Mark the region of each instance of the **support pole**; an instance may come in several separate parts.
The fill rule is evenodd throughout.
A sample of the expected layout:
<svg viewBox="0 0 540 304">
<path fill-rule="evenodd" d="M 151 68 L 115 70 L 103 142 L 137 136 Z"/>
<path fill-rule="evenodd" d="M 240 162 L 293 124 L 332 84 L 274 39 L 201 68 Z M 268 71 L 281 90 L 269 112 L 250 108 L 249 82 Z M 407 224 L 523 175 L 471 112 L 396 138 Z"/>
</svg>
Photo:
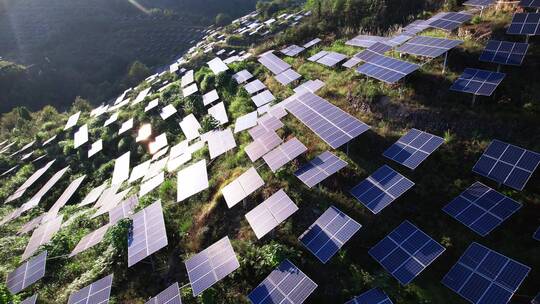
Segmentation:
<svg viewBox="0 0 540 304">
<path fill-rule="evenodd" d="M 483 13 L 484 7 L 481 7 L 480 15 L 480 19 L 482 17 Z"/>
<path fill-rule="evenodd" d="M 526 35 L 526 41 L 524 42 L 529 43 L 530 35 Z"/>
<path fill-rule="evenodd" d="M 346 155 L 349 156 L 349 142 L 347 142 L 346 147 Z"/>
<path fill-rule="evenodd" d="M 473 95 L 472 104 L 473 107 L 475 104 L 477 95 Z"/>
<path fill-rule="evenodd" d="M 444 75 L 446 70 L 447 62 L 448 52 L 445 52 L 445 54 L 442 73 Z"/>
<path fill-rule="evenodd" d="M 501 66 L 499 63 L 497 66 L 497 72 L 500 72 L 501 68 Z"/>
</svg>

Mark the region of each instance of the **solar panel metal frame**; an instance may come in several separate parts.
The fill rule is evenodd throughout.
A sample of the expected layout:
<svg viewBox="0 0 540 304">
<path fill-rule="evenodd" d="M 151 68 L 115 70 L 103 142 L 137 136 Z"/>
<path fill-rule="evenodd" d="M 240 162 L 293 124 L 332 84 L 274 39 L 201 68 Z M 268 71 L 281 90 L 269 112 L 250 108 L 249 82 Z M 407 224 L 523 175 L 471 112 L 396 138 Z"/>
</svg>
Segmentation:
<svg viewBox="0 0 540 304">
<path fill-rule="evenodd" d="M 473 242 L 465 251 L 458 261 L 442 279 L 441 283 L 462 297 L 472 303 L 491 303 L 496 304 L 509 302 L 511 298 L 529 273 L 531 268 L 484 246 L 475 242 Z"/>
<path fill-rule="evenodd" d="M 493 140 L 474 166 L 472 171 L 478 174 L 517 190 L 523 190 L 529 180 L 540 163 L 540 153 L 524 149 L 520 147 L 497 140 Z"/>
<path fill-rule="evenodd" d="M 35 257 L 27 261 L 17 268 L 8 274 L 6 280 L 6 287 L 12 294 L 16 294 L 25 289 L 36 282 L 40 279 L 45 275 L 46 262 L 47 256 L 47 251 L 43 251 L 42 253 Z"/>
<path fill-rule="evenodd" d="M 417 129 L 413 128 L 403 136 L 383 153 L 383 156 L 396 162 L 412 170 L 414 170 L 441 146 L 444 142 L 443 138 Z"/>
<path fill-rule="evenodd" d="M 325 151 L 310 161 L 310 162 L 303 166 L 294 173 L 296 177 L 300 179 L 305 185 L 311 188 L 345 167 L 347 166 L 347 162 L 343 160 L 334 154 L 328 151 Z"/>
<path fill-rule="evenodd" d="M 525 58 L 529 45 L 528 43 L 521 43 L 504 41 L 490 40 L 487 44 L 479 58 L 479 61 L 495 63 L 505 65 L 511 65 L 520 66 Z"/>
<path fill-rule="evenodd" d="M 506 33 L 512 35 L 527 35 L 532 36 L 540 34 L 540 13 L 515 13 L 513 17 L 512 21 Z"/>
<path fill-rule="evenodd" d="M 352 299 L 346 302 L 345 304 L 393 304 L 393 303 L 383 290 L 382 290 L 378 288 L 373 288 Z"/>
<path fill-rule="evenodd" d="M 395 83 L 420 68 L 420 66 L 416 64 L 381 55 L 377 54 L 374 54 L 370 61 L 365 63 L 356 69 L 356 71 L 367 76 L 374 78 L 389 84 Z"/>
<path fill-rule="evenodd" d="M 166 246 L 168 245 L 168 241 L 166 231 L 162 208 L 160 199 L 150 205 L 132 216 L 133 222 L 128 238 L 128 267 L 132 266 Z"/>
<path fill-rule="evenodd" d="M 68 301 L 68 304 L 95 304 L 108 303 L 110 295 L 112 284 L 113 276 L 112 274 L 98 280 L 87 286 L 81 289 L 70 294 Z"/>
<path fill-rule="evenodd" d="M 148 301 L 144 304 L 182 304 L 180 293 L 179 286 L 177 282 L 176 282 L 170 286 Z"/>
<path fill-rule="evenodd" d="M 356 233 L 363 226 L 335 207 L 331 206 L 299 237 L 299 241 L 314 255 L 325 265 Z"/>
<path fill-rule="evenodd" d="M 387 270 L 392 276 L 398 280 L 401 285 L 407 285 L 440 256 L 446 249 L 432 238 L 413 224 L 406 220 L 367 252 L 371 256 Z"/>
<path fill-rule="evenodd" d="M 286 303 L 299 304 L 305 302 L 307 298 L 311 295 L 318 285 L 296 266 L 290 261 L 286 259 L 263 280 L 248 296 L 248 297 L 253 304 L 274 303 Z"/>
<path fill-rule="evenodd" d="M 463 43 L 463 40 L 457 40 L 441 38 L 425 36 L 416 36 L 401 46 L 396 49 L 397 52 L 404 53 L 432 58 L 438 57 L 447 52 L 453 48 Z"/>
</svg>

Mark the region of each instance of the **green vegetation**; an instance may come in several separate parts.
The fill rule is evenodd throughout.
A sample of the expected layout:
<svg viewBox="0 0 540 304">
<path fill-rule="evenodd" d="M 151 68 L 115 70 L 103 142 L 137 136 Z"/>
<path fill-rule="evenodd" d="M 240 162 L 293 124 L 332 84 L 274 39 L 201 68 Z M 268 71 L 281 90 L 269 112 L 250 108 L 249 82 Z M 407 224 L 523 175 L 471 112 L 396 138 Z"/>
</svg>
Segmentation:
<svg viewBox="0 0 540 304">
<path fill-rule="evenodd" d="M 448 36 L 466 41 L 449 53 L 447 74 L 442 74 L 442 58 L 433 60 L 395 86 L 389 86 L 344 68 L 330 69 L 305 59 L 321 50 L 333 50 L 352 56 L 358 50 L 343 43 L 361 30 L 390 34 L 404 22 L 414 17 L 428 17 L 444 4 L 436 1 L 374 1 L 309 0 L 306 5 L 314 13 L 297 27 L 278 31 L 278 35 L 255 44 L 249 37 L 228 36 L 226 48 L 252 44 L 255 55 L 270 49 L 279 49 L 289 43 L 303 43 L 317 36 L 324 40 L 321 44 L 295 58 L 285 59 L 306 79 L 319 79 L 327 83 L 317 94 L 370 125 L 372 129 L 334 153 L 348 162 L 348 166 L 314 189 L 308 189 L 292 173 L 307 161 L 330 148 L 291 114 L 281 119 L 286 126 L 277 132 L 283 138 L 297 137 L 308 147 L 309 151 L 274 174 L 264 164 L 257 169 L 267 184 L 248 198 L 246 205 L 228 209 L 220 190 L 252 165 L 243 149 L 252 140 L 246 131 L 235 135 L 238 148 L 208 163 L 209 189 L 176 204 L 176 174 L 170 172 L 161 186 L 141 199 L 138 211 L 158 199 L 162 201 L 169 245 L 133 267 L 127 268 L 127 235 L 131 221 L 123 220 L 109 230 L 103 243 L 72 258 L 66 257 L 83 236 L 109 222 L 106 215 L 92 219 L 88 208 L 75 206 L 89 191 L 111 177 L 115 158 L 130 150 L 132 167 L 150 158 L 146 143 L 135 143 L 136 129 L 144 123 L 151 123 L 155 136 L 166 131 L 171 146 L 185 139 L 178 125 L 181 117 L 193 112 L 206 132 L 216 126 L 215 121 L 208 116 L 198 95 L 182 97 L 178 76 L 168 73 L 161 77 L 174 84 L 162 92 L 152 94 L 137 106 L 121 108 L 117 122 L 108 127 L 102 127 L 107 115 L 97 118 L 89 117 L 90 104 L 82 95 L 66 113 L 59 113 L 52 105 L 35 112 L 21 106 L 3 115 L 0 121 L 0 138 L 18 142 L 12 151 L 35 138 L 42 142 L 54 134 L 60 134 L 53 144 L 36 149 L 35 156 L 47 154 L 49 159 L 56 158 L 55 167 L 36 183 L 22 199 L 0 207 L 0 219 L 12 211 L 40 188 L 55 171 L 69 164 L 70 171 L 35 208 L 0 228 L 0 276 L 4 277 L 18 265 L 30 235 L 16 235 L 22 225 L 50 208 L 70 181 L 85 173 L 87 177 L 79 191 L 60 212 L 69 223 L 44 247 L 52 258 L 47 265 L 47 276 L 18 295 L 21 300 L 39 291 L 40 303 L 65 303 L 70 293 L 110 273 L 115 275 L 111 303 L 142 303 L 176 281 L 182 286 L 189 282 L 183 261 L 226 235 L 231 239 L 241 265 L 239 269 L 195 299 L 189 287 L 182 288 L 182 303 L 248 303 L 246 295 L 285 258 L 289 258 L 319 285 L 308 303 L 343 303 L 371 287 L 382 287 L 396 304 L 467 303 L 439 282 L 471 242 L 478 242 L 534 268 L 518 292 L 526 300 L 538 292 L 540 248 L 531 235 L 538 226 L 540 210 L 540 185 L 537 172 L 524 191 L 515 191 L 503 186 L 498 190 L 522 203 L 524 208 L 483 239 L 442 212 L 441 208 L 475 181 L 479 180 L 493 187 L 498 186 L 471 172 L 471 168 L 492 139 L 497 138 L 540 152 L 540 107 L 538 78 L 540 50 L 536 42 L 532 43 L 524 67 L 502 67 L 507 76 L 492 98 L 478 98 L 475 107 L 470 105 L 471 96 L 448 91 L 449 86 L 465 67 L 496 68 L 477 61 L 482 48 L 489 37 L 502 38 L 511 15 L 511 9 L 487 10 L 482 17 Z M 410 220 L 447 248 L 446 252 L 409 285 L 403 287 L 367 254 L 368 250 L 405 219 Z M 248 93 L 231 79 L 231 75 L 246 68 L 267 85 L 279 101 L 291 95 L 293 88 L 279 85 L 268 70 L 261 67 L 254 58 L 230 65 L 231 71 L 215 75 L 206 67 L 204 55 L 186 64 L 196 70 L 195 79 L 203 94 L 216 87 L 231 121 L 255 109 Z M 332 204 L 362 224 L 362 229 L 324 266 L 300 244 L 297 239 L 314 220 Z M 413 189 L 378 215 L 371 214 L 347 192 L 383 164 L 388 164 L 417 183 Z M 446 143 L 415 171 L 407 170 L 383 157 L 382 152 L 412 127 L 443 136 Z M 297 213 L 261 240 L 257 239 L 243 215 L 282 187 L 300 209 Z M 73 149 L 73 131 L 62 132 L 67 116 L 83 109 L 79 125 L 88 123 L 91 131 L 90 142 L 102 138 L 104 150 L 89 160 L 84 149 Z M 23 165 L 0 183 L 0 203 L 38 169 L 43 163 Z M 171 103 L 179 110 L 178 116 L 164 121 L 154 112 L 144 113 L 145 104 L 158 97 L 162 106 Z M 269 18 L 284 11 L 280 0 L 258 5 Z M 124 136 L 117 136 L 119 125 L 130 117 L 135 118 L 135 129 Z M 0 160 L 1 172 L 15 165 L 16 161 L 2 153 Z M 14 301 L 4 285 L 0 282 L 0 302 Z M 207 148 L 193 154 L 193 162 L 208 157 Z M 154 84 L 143 81 L 129 96 L 136 96 L 138 92 Z M 142 67 L 137 64 L 132 74 L 136 80 Z M 129 195 L 138 193 L 139 185 L 133 184 Z M 428 35 L 441 36 L 440 31 L 428 31 Z M 418 60 L 405 55 L 404 60 Z"/>
</svg>

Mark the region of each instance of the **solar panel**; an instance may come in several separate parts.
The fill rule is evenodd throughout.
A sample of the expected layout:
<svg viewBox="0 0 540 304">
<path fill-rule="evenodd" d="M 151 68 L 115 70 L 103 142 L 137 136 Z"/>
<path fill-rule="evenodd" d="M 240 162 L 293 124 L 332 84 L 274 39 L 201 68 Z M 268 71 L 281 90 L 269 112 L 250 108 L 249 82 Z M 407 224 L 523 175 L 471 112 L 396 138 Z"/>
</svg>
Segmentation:
<svg viewBox="0 0 540 304">
<path fill-rule="evenodd" d="M 275 98 L 272 93 L 268 90 L 266 90 L 252 97 L 251 98 L 257 107 L 260 107 L 274 100 L 275 100 Z"/>
<path fill-rule="evenodd" d="M 432 27 L 448 31 L 452 31 L 458 27 L 463 23 L 468 21 L 472 19 L 472 14 L 465 12 L 448 12 L 444 13 L 438 14 L 428 20 L 429 26 Z"/>
<path fill-rule="evenodd" d="M 352 299 L 351 300 L 346 302 L 345 304 L 393 304 L 393 303 L 387 295 L 381 290 L 377 288 L 373 288 Z"/>
<path fill-rule="evenodd" d="M 177 110 L 171 103 L 163 108 L 162 109 L 160 113 L 161 118 L 164 120 L 168 119 L 170 117 L 176 113 L 177 113 Z"/>
<path fill-rule="evenodd" d="M 119 189 L 120 189 L 121 185 L 110 185 L 112 186 L 106 189 L 105 189 L 99 197 L 98 201 L 94 204 L 93 208 L 98 208 L 104 205 L 109 201 L 114 198 L 114 197 Z"/>
<path fill-rule="evenodd" d="M 109 302 L 109 299 L 112 285 L 113 275 L 111 274 L 75 292 L 71 293 L 68 300 L 68 304 L 105 304 Z"/>
<path fill-rule="evenodd" d="M 289 69 L 275 76 L 275 79 L 281 84 L 285 86 L 301 77 L 301 75 L 292 69 Z"/>
<path fill-rule="evenodd" d="M 241 84 L 247 81 L 252 78 L 253 78 L 253 75 L 247 70 L 243 70 L 233 75 L 232 78 L 239 84 Z"/>
<path fill-rule="evenodd" d="M 106 127 L 111 124 L 117 121 L 117 120 L 119 116 L 118 112 L 113 113 L 106 121 L 105 121 L 103 126 Z"/>
<path fill-rule="evenodd" d="M 506 65 L 514 65 L 518 66 L 521 65 L 527 52 L 529 45 L 526 43 L 520 43 L 494 40 L 490 40 L 487 44 L 482 53 L 479 59 L 480 61 L 489 62 Z"/>
<path fill-rule="evenodd" d="M 346 45 L 368 48 L 370 47 L 377 42 L 383 42 L 388 39 L 385 37 L 376 36 L 368 35 L 359 35 L 354 38 L 346 42 Z"/>
<path fill-rule="evenodd" d="M 540 225 L 533 235 L 533 237 L 535 240 L 540 241 Z"/>
<path fill-rule="evenodd" d="M 475 165 L 472 171 L 488 178 L 517 190 L 523 190 L 528 181 L 540 163 L 540 154 L 535 152 L 531 151 L 497 140 L 493 140 L 487 149 Z"/>
<path fill-rule="evenodd" d="M 225 107 L 223 102 L 221 102 L 213 106 L 208 109 L 208 114 L 218 121 L 220 125 L 223 125 L 229 122 L 229 121 Z"/>
<path fill-rule="evenodd" d="M 407 33 L 402 33 L 388 38 L 384 43 L 394 47 L 398 46 L 406 42 L 414 37 L 414 35 Z"/>
<path fill-rule="evenodd" d="M 170 158 L 167 163 L 167 171 L 171 173 L 171 172 L 175 172 L 178 168 L 188 162 L 192 159 L 192 157 L 191 153 L 186 153 L 174 158 Z"/>
<path fill-rule="evenodd" d="M 383 155 L 388 158 L 413 170 L 417 168 L 430 155 L 443 144 L 444 140 L 443 138 L 413 128 L 406 134 L 384 152 Z"/>
<path fill-rule="evenodd" d="M 153 109 L 159 105 L 159 98 L 158 98 L 151 100 L 147 105 L 144 110 L 145 113 Z"/>
<path fill-rule="evenodd" d="M 75 126 L 76 125 L 81 113 L 80 111 L 74 114 L 69 117 L 67 122 L 64 128 L 64 131 L 69 129 Z"/>
<path fill-rule="evenodd" d="M 31 147 L 36 141 L 34 140 L 25 145 L 15 152 L 8 156 L 10 156 L 11 157 L 19 154 Z M 87 131 L 87 126 L 86 129 Z"/>
<path fill-rule="evenodd" d="M 9 174 L 15 170 L 20 166 L 18 165 L 16 165 L 14 166 L 9 169 L 5 171 L 1 174 L 0 173 L 0 177 L 3 177 Z"/>
<path fill-rule="evenodd" d="M 249 144 L 245 147 L 245 151 L 248 156 L 252 162 L 254 162 L 267 153 L 282 143 L 282 139 L 272 130 L 265 130 L 263 134 L 258 135 L 258 136 L 253 142 Z"/>
<path fill-rule="evenodd" d="M 405 33 L 411 35 L 415 35 L 429 28 L 429 24 L 430 23 L 425 20 L 415 20 L 406 26 L 402 29 L 402 33 Z"/>
<path fill-rule="evenodd" d="M 26 262 L 7 275 L 6 284 L 7 289 L 13 294 L 16 294 L 33 284 L 40 279 L 45 275 L 45 271 L 47 255 L 47 251 L 43 251 L 41 254 Z"/>
<path fill-rule="evenodd" d="M 403 285 L 407 285 L 445 251 L 445 248 L 421 230 L 408 221 L 405 221 L 367 252 L 378 262 L 394 277 Z"/>
<path fill-rule="evenodd" d="M 413 38 L 395 50 L 399 52 L 431 58 L 436 58 L 443 54 L 455 47 L 463 43 L 463 40 L 456 40 L 440 38 L 424 36 L 418 36 Z"/>
<path fill-rule="evenodd" d="M 138 131 L 138 134 L 136 138 L 136 142 L 144 141 L 145 140 L 149 138 L 147 137 L 150 137 L 152 133 L 152 128 L 151 124 L 143 124 Z"/>
<path fill-rule="evenodd" d="M 61 215 L 56 218 L 40 225 L 33 233 L 29 240 L 21 259 L 25 260 L 32 256 L 38 249 L 42 245 L 47 244 L 51 240 L 54 235 L 60 228 L 63 219 L 63 215 Z"/>
<path fill-rule="evenodd" d="M 266 84 L 265 86 L 259 79 L 255 79 L 244 86 L 245 90 L 250 94 L 253 94 L 258 92 L 266 88 Z"/>
<path fill-rule="evenodd" d="M 368 62 L 378 54 L 382 55 L 386 52 L 392 49 L 392 46 L 385 43 L 376 42 L 368 48 L 356 54 L 342 65 L 347 68 L 351 68 L 355 66 L 361 62 Z"/>
<path fill-rule="evenodd" d="M 462 4 L 466 6 L 481 7 L 487 7 L 493 5 L 494 5 L 497 0 L 469 0 L 467 1 Z"/>
<path fill-rule="evenodd" d="M 69 200 L 81 185 L 86 176 L 87 175 L 83 175 L 70 183 L 70 184 L 64 191 L 61 195 L 51 207 L 48 211 L 47 214 L 44 218 L 43 222 L 45 222 L 56 218 L 58 212 Z"/>
<path fill-rule="evenodd" d="M 45 146 L 50 143 L 56 139 L 57 135 L 54 135 L 48 139 L 44 142 L 42 143 L 42 147 Z"/>
<path fill-rule="evenodd" d="M 304 184 L 311 188 L 346 166 L 347 162 L 341 159 L 332 153 L 328 151 L 321 154 L 302 167 L 294 173 Z"/>
<path fill-rule="evenodd" d="M 149 143 L 149 153 L 151 154 L 155 154 L 162 149 L 167 146 L 168 146 L 168 142 L 167 138 L 166 133 L 159 134 L 161 135 L 156 136 L 153 142 Z"/>
<path fill-rule="evenodd" d="M 120 135 L 129 130 L 133 127 L 134 123 L 134 119 L 132 118 L 130 118 L 122 124 L 119 130 L 118 135 Z"/>
<path fill-rule="evenodd" d="M 152 191 L 163 183 L 165 178 L 164 173 L 163 171 L 153 177 L 144 182 L 140 185 L 139 196 L 140 197 L 142 197 Z"/>
<path fill-rule="evenodd" d="M 335 207 L 331 206 L 299 237 L 300 242 L 323 263 L 327 263 L 341 248 L 346 242 L 350 240 L 355 233 L 361 228 L 361 225 Z"/>
<path fill-rule="evenodd" d="M 201 252 L 193 256 L 184 263 L 186 267 L 194 296 L 197 296 L 235 270 L 240 266 L 235 253 L 228 237 L 225 237 L 220 240 Z"/>
<path fill-rule="evenodd" d="M 392 84 L 400 80 L 409 74 L 415 71 L 421 67 L 416 64 L 411 63 L 382 55 L 374 54 L 370 61 L 364 64 L 357 68 L 357 72 L 390 84 Z"/>
<path fill-rule="evenodd" d="M 129 178 L 130 160 L 130 151 L 128 151 L 118 158 L 116 159 L 112 178 L 112 185 L 119 185 Z"/>
<path fill-rule="evenodd" d="M 264 185 L 264 181 L 253 166 L 245 172 L 236 179 L 222 188 L 222 193 L 225 200 L 227 204 L 228 208 L 231 208 L 251 194 Z"/>
<path fill-rule="evenodd" d="M 281 264 L 266 277 L 248 296 L 248 297 L 253 304 L 274 303 L 284 303 L 299 304 L 305 302 L 308 297 L 317 288 L 317 284 L 314 282 L 294 264 L 288 260 L 284 260 Z"/>
<path fill-rule="evenodd" d="M 192 114 L 187 115 L 189 116 L 184 117 L 184 118 L 180 124 L 182 131 L 186 137 L 186 139 L 191 140 L 198 138 L 200 136 L 199 129 L 201 129 L 201 126 L 194 115 Z"/>
<path fill-rule="evenodd" d="M 111 225 L 107 224 L 93 231 L 82 238 L 70 254 L 69 257 L 72 257 L 98 244 L 102 241 L 110 226 Z"/>
<path fill-rule="evenodd" d="M 312 40 L 303 45 L 304 48 L 306 49 L 310 48 L 315 45 L 321 42 L 322 40 L 320 38 L 316 38 Z"/>
<path fill-rule="evenodd" d="M 280 189 L 260 204 L 245 215 L 246 219 L 250 225 L 258 239 L 260 239 L 288 218 L 299 209 L 296 205 L 282 189 Z"/>
<path fill-rule="evenodd" d="M 113 191 L 119 189 L 115 187 L 110 191 L 106 191 L 102 196 L 96 205 L 95 208 L 99 208 L 90 218 L 94 218 L 109 212 L 117 206 L 131 190 L 131 187 L 119 193 L 115 193 L 117 192 Z M 99 207 L 98 206 L 99 202 L 100 203 Z"/>
<path fill-rule="evenodd" d="M 470 68 L 466 68 L 464 72 L 454 83 L 450 88 L 450 90 L 461 92 L 470 93 L 476 95 L 491 96 L 497 87 L 502 81 L 505 78 L 506 74 L 502 73 Z"/>
<path fill-rule="evenodd" d="M 540 8 L 540 0 L 521 0 L 519 4 L 519 6 L 523 7 L 532 8 Z"/>
<path fill-rule="evenodd" d="M 133 225 L 128 237 L 128 268 L 159 250 L 168 244 L 162 208 L 160 199 L 144 209 L 133 215 Z"/>
<path fill-rule="evenodd" d="M 384 165 L 367 178 L 353 188 L 350 191 L 353 196 L 368 209 L 375 214 L 377 214 L 414 186 L 414 183 L 388 166 Z"/>
<path fill-rule="evenodd" d="M 181 87 L 183 88 L 194 82 L 194 72 L 193 70 L 189 70 L 182 76 L 181 81 Z"/>
<path fill-rule="evenodd" d="M 178 283 L 174 283 L 166 289 L 161 292 L 156 296 L 152 298 L 144 304 L 182 304 Z"/>
<path fill-rule="evenodd" d="M 115 224 L 122 219 L 130 217 L 133 213 L 134 209 L 135 209 L 139 202 L 137 195 L 134 195 L 121 202 L 120 204 L 109 211 L 109 223 L 113 225 Z"/>
<path fill-rule="evenodd" d="M 290 68 L 291 66 L 284 61 L 282 60 L 271 52 L 268 52 L 259 57 L 258 62 L 260 63 L 268 69 L 274 74 L 277 75 Z"/>
<path fill-rule="evenodd" d="M 308 92 L 300 95 L 285 106 L 287 110 L 314 132 L 324 141 L 333 148 L 335 149 L 355 138 L 369 129 L 370 127 L 364 123 L 322 98 L 312 93 Z"/>
<path fill-rule="evenodd" d="M 37 296 L 39 295 L 35 294 L 33 296 L 29 297 L 24 300 L 19 303 L 21 304 L 35 304 L 37 300 Z"/>
<path fill-rule="evenodd" d="M 40 225 L 41 222 L 43 218 L 46 214 L 42 214 L 38 216 L 29 221 L 22 226 L 17 233 L 18 235 L 22 235 L 27 233 L 33 230 Z"/>
<path fill-rule="evenodd" d="M 540 34 L 540 13 L 516 13 L 513 17 L 512 22 L 507 30 L 507 34 L 520 35 L 529 35 L 531 36 Z"/>
<path fill-rule="evenodd" d="M 258 119 L 257 126 L 251 128 L 248 132 L 250 135 L 254 140 L 258 138 L 259 137 L 263 136 L 269 131 L 275 131 L 283 127 L 284 125 L 279 119 L 270 115 L 266 115 Z"/>
<path fill-rule="evenodd" d="M 271 168 L 272 172 L 276 172 L 280 168 L 306 151 L 308 149 L 295 137 L 294 137 L 279 146 L 270 152 L 263 156 L 264 162 Z"/>
<path fill-rule="evenodd" d="M 145 174 L 143 178 L 143 182 L 153 177 L 163 171 L 167 165 L 168 159 L 167 157 L 158 160 L 151 163 L 149 168 Z"/>
<path fill-rule="evenodd" d="M 81 202 L 78 206 L 80 207 L 88 205 L 94 203 L 101 195 L 106 188 L 107 186 L 107 182 L 106 182 L 101 185 L 97 187 L 92 189 Z"/>
<path fill-rule="evenodd" d="M 476 182 L 442 209 L 448 214 L 482 236 L 486 236 L 488 234 L 523 206 L 520 203 L 490 188 L 479 182 Z"/>
<path fill-rule="evenodd" d="M 315 54 L 308 58 L 308 61 L 316 62 L 320 59 L 328 54 L 328 51 L 319 51 L 319 52 Z"/>
<path fill-rule="evenodd" d="M 458 261 L 442 279 L 444 285 L 472 303 L 484 303 L 503 304 L 508 303 L 523 281 L 528 274 L 531 268 L 505 256 L 484 246 L 474 242 L 467 249 Z"/>
<path fill-rule="evenodd" d="M 333 52 L 329 51 L 331 52 L 328 52 L 323 56 L 317 60 L 317 62 L 326 66 L 331 67 L 335 66 L 335 65 L 344 60 L 348 57 L 347 56 L 339 53 Z"/>
<path fill-rule="evenodd" d="M 206 106 L 210 104 L 219 99 L 219 96 L 217 90 L 213 90 L 203 95 L 203 102 L 204 106 Z"/>
<path fill-rule="evenodd" d="M 215 131 L 211 132 L 208 138 L 208 144 L 210 159 L 213 159 L 235 148 L 236 146 L 236 142 L 233 135 L 232 131 L 229 127 L 221 131 Z"/>
<path fill-rule="evenodd" d="M 257 124 L 257 120 L 258 116 L 257 111 L 253 111 L 236 119 L 234 133 L 237 133 L 248 129 L 253 127 Z"/>
<path fill-rule="evenodd" d="M 297 45 L 293 44 L 281 50 L 280 52 L 285 55 L 288 56 L 294 57 L 305 50 L 305 48 Z"/>
<path fill-rule="evenodd" d="M 149 93 L 151 89 L 151 87 L 149 87 L 139 92 L 135 99 L 132 101 L 132 105 L 135 105 L 143 101 Z"/>
<path fill-rule="evenodd" d="M 33 173 L 17 190 L 6 199 L 5 203 L 8 203 L 17 199 L 21 197 L 25 193 L 27 189 L 33 185 L 47 170 L 54 164 L 55 160 L 53 160 L 49 162 L 44 166 L 38 170 Z"/>
<path fill-rule="evenodd" d="M 296 88 L 294 89 L 295 93 L 302 94 L 308 92 L 314 93 L 324 86 L 325 84 L 324 82 L 318 79 L 314 80 L 309 80 L 304 83 L 300 85 Z"/>
<path fill-rule="evenodd" d="M 90 158 L 103 149 L 103 143 L 102 139 L 100 139 L 93 143 L 92 143 L 91 147 L 88 152 L 88 158 Z"/>
<path fill-rule="evenodd" d="M 32 206 L 36 206 L 40 201 L 43 196 L 45 196 L 48 191 L 53 188 L 56 183 L 61 179 L 64 174 L 69 168 L 70 167 L 66 167 L 56 172 L 46 183 L 27 203 L 31 204 Z"/>
<path fill-rule="evenodd" d="M 229 69 L 225 63 L 218 57 L 215 58 L 208 62 L 208 64 L 210 68 L 215 75 L 217 75 L 222 72 L 226 71 Z"/>
<path fill-rule="evenodd" d="M 177 190 L 177 202 L 183 201 L 189 197 L 202 191 L 208 188 L 209 185 L 208 180 L 206 164 L 206 160 L 204 159 L 178 172 L 177 179 L 178 183 Z"/>
</svg>

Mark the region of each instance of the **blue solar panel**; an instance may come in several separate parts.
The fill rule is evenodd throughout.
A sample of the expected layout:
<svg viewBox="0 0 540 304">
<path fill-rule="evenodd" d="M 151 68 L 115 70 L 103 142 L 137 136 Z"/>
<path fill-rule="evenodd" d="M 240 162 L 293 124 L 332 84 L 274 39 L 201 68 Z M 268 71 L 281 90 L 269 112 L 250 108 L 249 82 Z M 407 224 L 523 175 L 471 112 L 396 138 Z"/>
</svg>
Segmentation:
<svg viewBox="0 0 540 304">
<path fill-rule="evenodd" d="M 403 285 L 408 284 L 439 256 L 445 251 L 444 247 L 435 241 L 429 236 L 408 221 L 404 222 L 378 243 L 367 252 L 376 260 L 393 276 Z"/>
<path fill-rule="evenodd" d="M 529 45 L 526 43 L 521 43 L 504 41 L 490 40 L 487 44 L 484 50 L 479 59 L 480 61 L 489 62 L 506 65 L 514 65 L 518 66 L 521 65 L 527 52 Z"/>
<path fill-rule="evenodd" d="M 450 88 L 450 90 L 461 92 L 470 93 L 476 95 L 491 96 L 497 87 L 502 81 L 505 77 L 505 73 L 494 72 L 478 69 L 466 68 L 463 73 L 454 83 Z"/>
<path fill-rule="evenodd" d="M 425 159 L 441 146 L 444 141 L 443 138 L 416 129 L 412 129 L 394 144 L 383 153 L 384 156 L 413 170 L 417 168 Z"/>
<path fill-rule="evenodd" d="M 361 227 L 361 225 L 335 207 L 331 206 L 298 238 L 306 248 L 312 253 L 323 263 L 328 262 L 339 250 Z"/>
<path fill-rule="evenodd" d="M 341 159 L 332 153 L 328 151 L 326 151 L 312 160 L 307 164 L 302 167 L 294 173 L 300 180 L 310 188 L 316 185 L 346 166 L 347 162 Z"/>
<path fill-rule="evenodd" d="M 447 12 L 445 13 L 441 13 L 436 15 L 428 20 L 431 27 L 442 29 L 448 31 L 452 31 L 458 27 L 463 23 L 472 19 L 472 14 L 465 12 Z"/>
<path fill-rule="evenodd" d="M 518 190 L 522 190 L 540 163 L 540 154 L 535 152 L 524 149 L 495 139 L 489 146 L 472 169 L 472 171 L 476 173 L 491 179 L 497 182 Z"/>
<path fill-rule="evenodd" d="M 403 61 L 389 57 L 377 54 L 372 56 L 369 62 L 366 63 L 357 68 L 357 72 L 365 75 L 382 81 L 387 83 L 392 84 L 398 81 L 404 77 L 420 68 L 420 66 L 415 64 Z"/>
<path fill-rule="evenodd" d="M 398 52 L 427 57 L 431 58 L 435 58 L 464 42 L 460 40 L 456 40 L 440 38 L 423 36 L 418 36 L 413 38 L 409 41 L 395 50 Z"/>
<path fill-rule="evenodd" d="M 469 0 L 464 3 L 463 4 L 463 5 L 468 6 L 487 7 L 492 5 L 497 1 L 495 0 Z"/>
<path fill-rule="evenodd" d="M 514 200 L 501 194 L 479 182 L 476 182 L 451 202 L 442 209 L 444 211 L 480 235 L 485 236 L 488 234 L 523 206 Z"/>
<path fill-rule="evenodd" d="M 366 179 L 350 190 L 351 194 L 366 207 L 375 214 L 379 213 L 383 209 L 411 188 L 414 184 L 414 183 L 388 166 L 384 165 Z"/>
<path fill-rule="evenodd" d="M 512 22 L 507 31 L 507 34 L 522 35 L 538 35 L 540 32 L 540 13 L 516 13 L 513 17 Z"/>
<path fill-rule="evenodd" d="M 279 304 L 277 303 L 298 304 L 303 303 L 316 288 L 317 284 L 315 283 L 297 267 L 293 263 L 288 260 L 284 260 L 278 267 L 278 268 L 272 271 L 269 276 L 264 279 L 248 296 L 248 297 L 253 304 Z"/>
<path fill-rule="evenodd" d="M 535 240 L 540 241 L 540 225 L 533 235 L 533 237 Z"/>
<path fill-rule="evenodd" d="M 443 278 L 442 283 L 455 292 L 472 303 L 493 304 L 504 304 L 508 303 L 512 296 L 517 290 L 529 272 L 531 268 L 516 261 L 506 257 L 492 250 L 477 243 L 472 243 L 457 262 Z"/>
<path fill-rule="evenodd" d="M 393 303 L 387 295 L 381 290 L 377 288 L 374 288 L 356 297 L 345 303 L 346 304 L 393 304 Z"/>
<path fill-rule="evenodd" d="M 519 4 L 519 6 L 523 7 L 536 8 L 540 8 L 540 0 L 521 0 Z"/>
</svg>

